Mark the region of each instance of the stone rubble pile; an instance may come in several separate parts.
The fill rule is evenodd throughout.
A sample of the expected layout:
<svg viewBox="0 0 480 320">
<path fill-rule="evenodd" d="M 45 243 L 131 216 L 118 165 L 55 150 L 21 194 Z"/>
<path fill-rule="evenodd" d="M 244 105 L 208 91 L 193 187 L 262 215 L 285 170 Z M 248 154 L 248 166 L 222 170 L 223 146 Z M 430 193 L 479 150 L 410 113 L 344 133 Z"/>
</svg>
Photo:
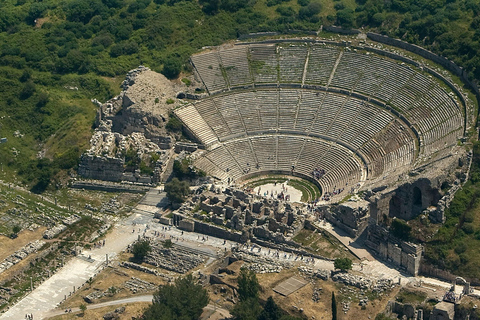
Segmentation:
<svg viewBox="0 0 480 320">
<path fill-rule="evenodd" d="M 259 264 L 264 265 L 266 270 L 280 267 L 283 268 L 287 268 L 287 269 L 292 267 L 292 263 L 288 261 L 283 261 L 269 256 L 265 256 L 260 253 L 251 251 L 240 247 L 232 253 L 233 257 L 234 257 L 240 260 L 254 264 Z"/>
<path fill-rule="evenodd" d="M 131 279 L 125 282 L 124 287 L 128 289 L 133 293 L 144 292 L 150 291 L 154 291 L 157 287 L 155 284 L 135 277 L 132 277 Z"/>
<path fill-rule="evenodd" d="M 18 290 L 12 288 L 6 287 L 0 287 L 0 306 L 8 303 L 11 296 L 13 296 L 18 293 Z"/>
<path fill-rule="evenodd" d="M 327 280 L 330 278 L 331 272 L 330 270 L 318 269 L 314 269 L 310 267 L 304 266 L 299 266 L 298 269 L 300 272 L 314 278 L 318 278 L 323 280 Z"/>
<path fill-rule="evenodd" d="M 67 217 L 62 220 L 63 224 L 67 225 L 71 225 L 79 221 L 82 218 L 78 215 L 74 214 L 74 215 Z"/>
<path fill-rule="evenodd" d="M 142 65 L 140 65 L 140 66 L 134 69 L 130 70 L 127 74 L 125 79 L 122 83 L 121 85 L 123 90 L 126 90 L 135 83 L 135 79 L 138 75 L 144 71 L 150 70 L 149 68 Z"/>
<path fill-rule="evenodd" d="M 156 242 L 152 244 L 151 243 L 152 249 L 148 255 L 144 259 L 145 262 L 154 266 L 171 271 L 181 273 L 185 273 L 201 264 L 205 260 L 204 256 L 197 254 L 188 253 L 175 249 L 165 249 L 162 244 Z"/>
<path fill-rule="evenodd" d="M 125 262 L 127 261 L 119 263 L 121 264 L 119 265 L 124 268 L 130 269 L 134 269 L 145 273 L 152 274 L 159 276 L 165 279 L 170 282 L 171 281 L 173 281 L 173 277 L 170 276 L 166 274 L 162 273 L 157 270 L 150 268 L 137 264 L 130 262 Z"/>
<path fill-rule="evenodd" d="M 375 283 L 373 288 L 372 289 L 373 292 L 380 293 L 380 294 L 395 287 L 396 286 L 392 279 L 377 279 Z"/>
<path fill-rule="evenodd" d="M 259 263 L 251 263 L 246 266 L 246 268 L 253 271 L 258 274 L 271 273 L 278 273 L 283 270 L 283 266 L 265 264 Z"/>
<path fill-rule="evenodd" d="M 345 284 L 346 285 L 356 287 L 360 289 L 367 289 L 371 288 L 372 284 L 372 280 L 369 279 L 364 277 L 340 272 L 342 273 L 337 273 L 332 275 L 332 280 L 337 282 L 341 282 Z"/>
<path fill-rule="evenodd" d="M 67 229 L 67 226 L 63 224 L 59 224 L 47 230 L 43 233 L 43 238 L 47 239 L 51 239 Z"/>
<path fill-rule="evenodd" d="M 109 312 L 105 314 L 104 313 L 103 319 L 106 320 L 115 320 L 120 319 L 120 314 L 123 314 L 125 311 L 125 307 L 121 307 L 117 308 L 113 311 Z"/>
<path fill-rule="evenodd" d="M 45 241 L 41 240 L 36 240 L 29 243 L 6 258 L 0 263 L 0 274 L 27 257 L 30 254 L 38 251 L 45 243 Z"/>
<path fill-rule="evenodd" d="M 316 304 L 319 300 L 320 302 L 320 297 L 322 293 L 322 288 L 315 288 L 312 295 L 312 301 L 316 302 Z"/>
<path fill-rule="evenodd" d="M 112 213 L 116 213 L 120 209 L 122 205 L 121 204 L 117 199 L 115 196 L 114 198 L 112 198 L 107 202 L 103 203 L 100 209 L 100 212 Z"/>
<path fill-rule="evenodd" d="M 106 293 L 108 292 L 103 292 L 99 290 L 95 290 L 83 298 L 87 303 L 93 303 L 94 301 L 103 297 L 108 294 Z"/>
</svg>

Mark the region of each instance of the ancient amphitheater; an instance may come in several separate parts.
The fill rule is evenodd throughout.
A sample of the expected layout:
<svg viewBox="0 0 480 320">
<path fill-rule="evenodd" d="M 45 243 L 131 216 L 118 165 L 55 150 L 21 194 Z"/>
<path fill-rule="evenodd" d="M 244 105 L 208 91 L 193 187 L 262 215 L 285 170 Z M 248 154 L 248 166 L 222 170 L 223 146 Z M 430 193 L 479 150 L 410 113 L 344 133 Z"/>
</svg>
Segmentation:
<svg viewBox="0 0 480 320">
<path fill-rule="evenodd" d="M 330 221 L 356 237 L 370 224 L 366 244 L 383 257 L 392 260 L 416 275 L 422 248 L 391 240 L 384 223 L 393 217 L 409 220 L 424 212 L 432 221 L 444 222 L 444 211 L 468 173 L 471 156 L 462 145 L 473 120 L 467 99 L 445 71 L 422 59 L 412 60 L 407 53 L 371 42 L 362 41 L 355 43 L 308 39 L 291 39 L 244 43 L 212 48 L 190 57 L 196 77 L 205 85 L 206 93 L 203 98 L 176 109 L 175 113 L 191 134 L 206 149 L 195 159 L 195 165 L 218 179 L 231 183 L 240 183 L 254 177 L 272 173 L 301 177 L 315 183 L 323 191 L 319 209 Z"/>
<path fill-rule="evenodd" d="M 229 48 L 217 48 L 192 56 L 191 61 L 198 76 L 204 84 L 209 94 L 207 98 L 175 110 L 176 114 L 208 151 L 196 161 L 196 165 L 219 179 L 237 181 L 259 173 L 278 172 L 297 175 L 313 180 L 313 170 L 319 169 L 323 174 L 316 180 L 324 193 L 334 193 L 338 190 L 367 189 L 398 182 L 400 176 L 449 156 L 465 132 L 465 107 L 460 97 L 452 93 L 452 84 L 425 72 L 422 68 L 379 54 L 380 50 L 369 50 L 368 46 L 353 48 L 341 43 L 316 41 L 308 42 L 269 42 L 238 44 Z M 420 207 L 425 208 L 439 201 L 438 197 L 425 195 Z"/>
</svg>

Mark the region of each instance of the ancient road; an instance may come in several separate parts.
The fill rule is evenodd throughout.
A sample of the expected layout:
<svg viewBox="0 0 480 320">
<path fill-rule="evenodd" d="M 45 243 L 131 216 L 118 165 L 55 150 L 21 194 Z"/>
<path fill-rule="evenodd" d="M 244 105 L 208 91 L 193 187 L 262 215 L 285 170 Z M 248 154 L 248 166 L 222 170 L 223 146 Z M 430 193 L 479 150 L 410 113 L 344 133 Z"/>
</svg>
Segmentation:
<svg viewBox="0 0 480 320">
<path fill-rule="evenodd" d="M 156 206 L 144 205 L 140 203 L 133 212 L 130 216 L 115 225 L 112 231 L 106 237 L 106 245 L 100 248 L 89 250 L 85 250 L 80 256 L 72 258 L 64 266 L 48 279 L 23 298 L 1 316 L 1 320 L 14 319 L 12 320 L 24 319 L 27 313 L 34 315 L 34 319 L 43 319 L 45 314 L 51 310 L 56 308 L 65 298 L 70 296 L 74 289 L 83 286 L 88 279 L 97 275 L 105 266 L 107 255 L 109 260 L 114 259 L 116 255 L 125 250 L 127 246 L 140 236 L 151 221 L 154 213 L 159 209 Z M 135 223 L 135 232 L 132 232 L 132 224 Z M 149 197 L 145 197 L 142 201 L 149 201 Z M 155 192 L 158 198 L 160 189 Z"/>
<path fill-rule="evenodd" d="M 28 295 L 22 299 L 1 316 L 0 320 L 15 319 L 13 320 L 24 319 L 26 313 L 32 313 L 35 319 L 44 319 L 67 297 L 72 293 L 74 287 L 78 288 L 84 285 L 87 280 L 100 272 L 105 266 L 106 255 L 111 260 L 137 238 L 145 234 L 151 237 L 156 232 L 172 238 L 175 244 L 197 250 L 210 257 L 223 255 L 226 251 L 239 244 L 192 232 L 183 232 L 173 227 L 168 229 L 161 224 L 151 223 L 154 214 L 158 209 L 147 196 L 133 211 L 129 217 L 117 223 L 111 232 L 106 236 L 106 245 L 97 249 L 85 250 L 81 256 L 73 258 L 69 261 L 55 274 L 36 288 Z M 360 263 L 354 264 L 353 269 L 373 278 L 401 279 L 402 284 L 420 279 L 403 275 L 396 269 L 374 259 L 365 259 Z M 313 264 L 308 264 L 310 267 L 329 270 L 334 270 L 333 261 L 327 260 L 315 259 Z M 279 251 L 278 256 L 279 261 L 285 259 L 294 262 L 292 257 L 288 259 L 288 254 Z M 424 283 L 430 283 L 432 279 L 421 278 Z M 158 197 L 158 191 L 146 194 Z M 267 256 L 268 248 L 262 249 L 262 253 Z M 207 264 L 212 262 L 215 258 L 210 258 Z M 446 288 L 450 283 L 442 283 Z"/>
<path fill-rule="evenodd" d="M 142 302 L 151 302 L 153 298 L 153 295 L 141 295 L 143 296 L 138 296 L 110 301 L 101 303 L 87 305 L 87 309 L 96 309 L 108 306 L 115 306 L 120 305 L 120 306 L 131 303 Z M 204 311 L 208 311 L 215 312 L 219 313 L 223 318 L 228 318 L 231 316 L 228 310 L 218 307 L 211 303 L 204 308 Z M 52 310 L 44 315 L 44 319 L 47 319 L 56 316 L 60 315 L 65 314 L 65 310 L 59 310 L 55 309 L 57 310 Z M 77 307 L 78 308 L 71 308 L 72 312 L 77 312 L 81 310 Z"/>
</svg>

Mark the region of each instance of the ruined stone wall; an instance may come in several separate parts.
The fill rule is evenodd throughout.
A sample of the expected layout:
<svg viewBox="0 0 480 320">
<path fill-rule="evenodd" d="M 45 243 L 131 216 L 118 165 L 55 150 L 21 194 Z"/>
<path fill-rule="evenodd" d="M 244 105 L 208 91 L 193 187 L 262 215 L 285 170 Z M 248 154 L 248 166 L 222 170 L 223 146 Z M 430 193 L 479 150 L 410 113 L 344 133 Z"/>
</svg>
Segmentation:
<svg viewBox="0 0 480 320">
<path fill-rule="evenodd" d="M 362 200 L 360 201 L 347 202 L 336 206 L 329 206 L 318 209 L 322 212 L 322 214 L 329 222 L 347 232 L 351 238 L 355 238 L 361 234 L 368 224 L 369 212 L 369 202 Z"/>
<path fill-rule="evenodd" d="M 78 171 L 79 175 L 86 178 L 99 180 L 112 181 L 118 182 L 122 180 L 124 163 L 123 159 L 108 157 L 103 157 L 85 154 L 84 153 L 81 157 L 79 166 Z"/>
<path fill-rule="evenodd" d="M 195 221 L 194 230 L 196 232 L 215 237 L 241 243 L 246 241 L 246 239 L 242 237 L 242 233 L 238 232 L 234 232 L 227 229 L 206 223 L 205 222 Z"/>
<path fill-rule="evenodd" d="M 398 240 L 389 234 L 388 230 L 378 225 L 374 224 L 369 226 L 368 231 L 367 240 L 365 241 L 365 245 L 376 253 L 381 259 L 389 261 L 399 267 L 403 269 L 414 276 L 418 275 L 423 248 L 422 246 Z"/>
</svg>

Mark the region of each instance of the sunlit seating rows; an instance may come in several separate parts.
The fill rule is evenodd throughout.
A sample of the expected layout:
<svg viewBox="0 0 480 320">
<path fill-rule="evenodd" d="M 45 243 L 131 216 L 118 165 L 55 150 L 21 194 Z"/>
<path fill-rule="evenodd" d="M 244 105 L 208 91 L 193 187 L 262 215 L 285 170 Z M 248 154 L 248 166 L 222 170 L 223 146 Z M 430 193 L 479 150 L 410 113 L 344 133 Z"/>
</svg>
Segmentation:
<svg viewBox="0 0 480 320">
<path fill-rule="evenodd" d="M 337 58 L 340 52 L 339 48 L 326 47 L 322 45 L 312 45 L 310 50 L 309 59 L 307 67 L 307 71 L 305 79 L 305 83 L 310 84 L 326 85 L 331 74 Z"/>
<path fill-rule="evenodd" d="M 361 177 L 361 163 L 348 149 L 334 143 L 321 140 L 283 135 L 265 135 L 232 140 L 207 152 L 204 156 L 195 161 L 195 165 L 217 177 L 228 178 L 236 180 L 247 174 L 254 174 L 258 172 L 273 171 L 288 173 L 295 172 L 311 178 L 313 170 L 317 168 L 325 170 L 326 174 L 318 180 L 325 192 L 332 192 L 337 189 L 345 188 L 358 182 Z"/>
<path fill-rule="evenodd" d="M 306 61 L 307 52 L 308 48 L 306 45 L 294 45 L 286 47 L 280 46 L 278 50 L 279 52 L 279 66 L 280 82 L 287 83 L 301 83 L 302 81 L 303 73 Z"/>
<path fill-rule="evenodd" d="M 196 165 L 219 178 L 236 180 L 247 174 L 266 171 L 293 171 L 309 176 L 314 168 L 326 169 L 326 173 L 319 181 L 326 192 L 354 184 L 366 178 L 364 167 L 368 168 L 368 177 L 379 177 L 413 164 L 417 156 L 425 157 L 453 145 L 463 132 L 463 116 L 460 107 L 433 78 L 415 70 L 411 66 L 373 54 L 320 44 L 297 43 L 293 44 L 258 43 L 235 46 L 192 56 L 192 63 L 212 96 L 180 108 L 174 112 L 207 149 L 205 155 L 196 160 Z M 308 89 L 308 85 L 320 85 L 324 88 Z M 406 118 L 397 117 L 399 113 Z"/>
</svg>

